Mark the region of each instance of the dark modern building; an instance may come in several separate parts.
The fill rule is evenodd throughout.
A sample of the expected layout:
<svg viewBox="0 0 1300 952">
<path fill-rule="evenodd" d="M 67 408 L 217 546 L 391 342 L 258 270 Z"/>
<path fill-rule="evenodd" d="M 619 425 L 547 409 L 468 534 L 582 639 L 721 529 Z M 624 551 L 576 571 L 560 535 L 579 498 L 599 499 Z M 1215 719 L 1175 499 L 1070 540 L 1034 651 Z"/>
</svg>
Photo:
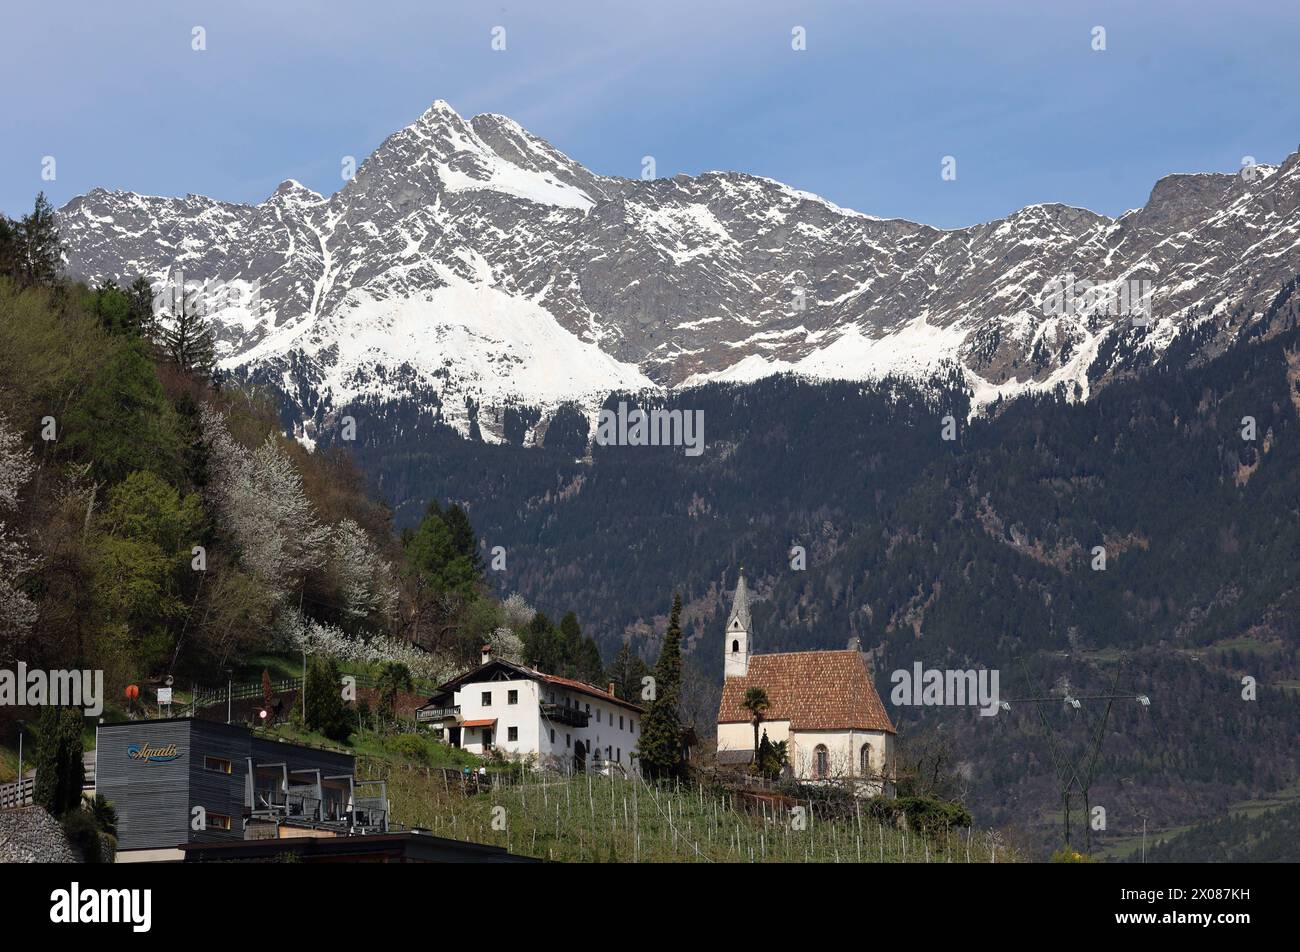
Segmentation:
<svg viewBox="0 0 1300 952">
<path fill-rule="evenodd" d="M 351 754 L 295 744 L 260 735 L 244 727 L 185 718 L 101 725 L 97 732 L 96 791 L 112 802 L 118 813 L 118 862 L 182 860 L 184 845 L 233 843 L 247 840 L 346 836 L 388 830 L 388 803 L 384 786 L 355 780 L 355 759 Z"/>
</svg>

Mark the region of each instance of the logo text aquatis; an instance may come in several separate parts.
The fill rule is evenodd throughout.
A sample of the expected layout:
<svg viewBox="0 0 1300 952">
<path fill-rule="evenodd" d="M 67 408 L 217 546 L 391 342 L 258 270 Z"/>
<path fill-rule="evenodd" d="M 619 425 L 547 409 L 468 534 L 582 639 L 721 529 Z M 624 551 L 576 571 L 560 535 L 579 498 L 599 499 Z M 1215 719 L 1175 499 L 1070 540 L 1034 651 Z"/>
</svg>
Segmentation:
<svg viewBox="0 0 1300 952">
<path fill-rule="evenodd" d="M 176 745 L 172 744 L 158 747 L 152 747 L 147 744 L 132 744 L 127 747 L 128 757 L 132 760 L 150 763 L 165 763 L 177 760 L 181 755 Z"/>
</svg>

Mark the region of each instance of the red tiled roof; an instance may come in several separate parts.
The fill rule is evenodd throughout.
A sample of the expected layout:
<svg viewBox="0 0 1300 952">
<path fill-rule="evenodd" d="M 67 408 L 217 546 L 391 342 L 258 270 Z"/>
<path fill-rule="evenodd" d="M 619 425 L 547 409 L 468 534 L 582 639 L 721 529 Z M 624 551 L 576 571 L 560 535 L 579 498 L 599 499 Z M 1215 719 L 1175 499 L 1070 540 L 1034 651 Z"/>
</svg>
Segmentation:
<svg viewBox="0 0 1300 952">
<path fill-rule="evenodd" d="M 639 705 L 620 698 L 608 691 L 585 682 L 553 675 L 500 659 L 493 659 L 479 667 L 458 676 L 440 686 L 428 703 L 432 704 L 435 699 L 442 698 L 466 684 L 475 683 L 479 675 L 491 668 L 497 667 L 507 670 L 525 678 L 542 681 L 592 696 L 643 714 L 645 709 Z"/>
<path fill-rule="evenodd" d="M 540 672 L 535 672 L 546 682 L 578 691 L 621 706 L 637 711 L 642 712 L 644 709 L 638 705 L 624 700 L 608 692 L 588 683 Z"/>
<path fill-rule="evenodd" d="M 755 655 L 750 657 L 747 676 L 725 678 L 717 723 L 749 723 L 752 715 L 742 706 L 746 690 L 758 687 L 766 691 L 770 704 L 762 719 L 769 721 L 789 720 L 792 730 L 873 730 L 896 733 L 874 686 L 864 658 L 855 650 L 834 650 Z"/>
<path fill-rule="evenodd" d="M 490 727 L 496 723 L 497 718 L 485 718 L 481 719 L 473 719 L 462 722 L 459 726 L 465 728 Z"/>
</svg>

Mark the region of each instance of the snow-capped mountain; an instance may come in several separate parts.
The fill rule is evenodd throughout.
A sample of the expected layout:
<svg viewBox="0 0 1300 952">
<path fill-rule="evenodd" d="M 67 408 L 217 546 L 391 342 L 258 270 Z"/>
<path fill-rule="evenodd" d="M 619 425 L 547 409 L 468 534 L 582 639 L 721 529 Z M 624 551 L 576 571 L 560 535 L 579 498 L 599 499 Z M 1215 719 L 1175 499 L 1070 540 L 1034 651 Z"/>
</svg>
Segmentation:
<svg viewBox="0 0 1300 952">
<path fill-rule="evenodd" d="M 480 115 L 466 121 L 442 101 L 380 145 L 339 192 L 327 198 L 289 180 L 258 206 L 95 190 L 59 210 L 70 272 L 79 277 L 220 282 L 236 292 L 209 304 L 224 368 L 277 387 L 299 408 L 307 430 L 350 400 L 433 393 L 446 420 L 465 431 L 472 406 L 530 405 L 545 409 L 573 399 L 592 407 L 611 391 L 688 385 L 713 380 L 747 381 L 780 371 L 852 379 L 961 366 L 980 404 L 1003 394 L 1067 384 L 1072 395 L 1084 398 L 1109 369 L 1097 360 L 1108 335 L 1158 355 L 1179 329 L 1212 320 L 1210 339 L 1234 333 L 1300 271 L 1300 155 L 1238 174 L 1171 175 L 1157 182 L 1146 205 L 1116 218 L 1058 204 L 1033 205 L 997 221 L 952 231 L 861 214 L 771 180 L 731 171 L 639 181 L 596 175 L 504 116 Z M 1132 288 L 1137 306 L 1107 313 L 1106 298 L 1057 293 L 1066 275 L 1109 291 Z"/>
</svg>

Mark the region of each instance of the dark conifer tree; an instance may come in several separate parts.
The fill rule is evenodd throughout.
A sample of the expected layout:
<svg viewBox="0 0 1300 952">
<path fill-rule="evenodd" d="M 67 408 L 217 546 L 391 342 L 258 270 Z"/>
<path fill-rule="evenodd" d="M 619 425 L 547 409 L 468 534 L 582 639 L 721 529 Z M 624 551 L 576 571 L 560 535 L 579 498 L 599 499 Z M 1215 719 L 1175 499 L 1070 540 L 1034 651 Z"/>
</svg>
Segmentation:
<svg viewBox="0 0 1300 952">
<path fill-rule="evenodd" d="M 453 544 L 457 553 L 468 558 L 476 576 L 481 576 L 484 568 L 478 548 L 478 541 L 467 514 L 459 505 L 453 503 L 441 516 L 451 533 Z"/>
<path fill-rule="evenodd" d="M 42 709 L 39 724 L 39 740 L 36 761 L 36 781 L 33 801 L 55 817 L 61 817 L 79 805 L 84 779 L 83 749 L 81 736 L 83 720 L 82 712 L 78 708 L 48 706 Z"/>
<path fill-rule="evenodd" d="M 20 278 L 20 244 L 18 226 L 4 215 L 0 215 L 0 277 L 15 279 Z"/>
<path fill-rule="evenodd" d="M 200 375 L 206 379 L 212 377 L 215 362 L 214 339 L 210 326 L 202 312 L 203 290 L 196 288 L 180 294 L 180 305 L 172 316 L 171 325 L 162 333 L 162 342 L 169 357 L 185 372 Z"/>
<path fill-rule="evenodd" d="M 684 767 L 680 715 L 681 658 L 680 595 L 675 593 L 667 632 L 654 672 L 655 696 L 643 721 L 641 738 L 638 747 L 638 755 L 643 772 L 652 779 L 672 779 L 681 776 Z"/>
<path fill-rule="evenodd" d="M 629 641 L 625 640 L 608 672 L 608 676 L 615 684 L 616 695 L 622 699 L 639 703 L 641 698 L 642 680 L 649 672 L 649 668 L 641 658 L 633 652 Z"/>
<path fill-rule="evenodd" d="M 19 280 L 24 286 L 51 285 L 55 283 L 62 265 L 63 248 L 53 207 L 41 191 L 36 198 L 33 211 L 22 219 L 18 227 L 19 255 Z"/>
<path fill-rule="evenodd" d="M 155 322 L 154 305 L 154 291 L 148 279 L 143 276 L 138 276 L 128 289 L 129 300 L 130 326 L 137 333 L 150 338 L 153 334 Z"/>
</svg>

